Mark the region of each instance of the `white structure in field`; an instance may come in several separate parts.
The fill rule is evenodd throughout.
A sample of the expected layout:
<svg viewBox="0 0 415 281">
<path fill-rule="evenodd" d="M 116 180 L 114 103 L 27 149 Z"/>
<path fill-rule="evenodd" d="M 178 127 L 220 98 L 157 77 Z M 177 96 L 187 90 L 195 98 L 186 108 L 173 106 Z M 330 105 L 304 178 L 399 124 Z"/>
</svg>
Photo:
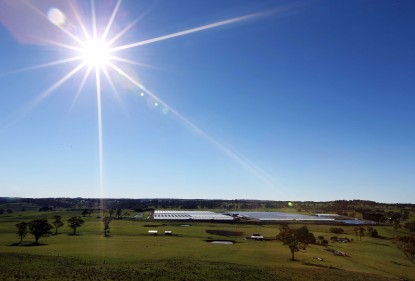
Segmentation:
<svg viewBox="0 0 415 281">
<path fill-rule="evenodd" d="M 209 211 L 201 211 L 169 210 L 155 210 L 153 216 L 154 220 L 212 220 L 229 221 L 234 220 L 232 216 L 216 213 Z"/>
</svg>

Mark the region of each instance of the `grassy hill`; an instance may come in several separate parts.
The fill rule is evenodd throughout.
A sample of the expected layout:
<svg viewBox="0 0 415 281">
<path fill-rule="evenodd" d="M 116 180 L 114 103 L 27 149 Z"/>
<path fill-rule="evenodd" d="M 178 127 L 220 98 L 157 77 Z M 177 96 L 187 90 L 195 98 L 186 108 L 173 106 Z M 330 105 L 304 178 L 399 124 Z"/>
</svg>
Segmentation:
<svg viewBox="0 0 415 281">
<path fill-rule="evenodd" d="M 328 240 L 332 236 L 348 237 L 355 240 L 350 243 L 329 242 L 328 247 L 317 245 L 310 245 L 304 253 L 296 253 L 296 261 L 290 261 L 290 250 L 277 240 L 263 241 L 256 241 L 244 239 L 254 233 L 260 233 L 266 237 L 273 238 L 279 233 L 277 224 L 236 224 L 201 222 L 192 222 L 190 226 L 184 227 L 178 222 L 154 222 L 143 220 L 112 220 L 111 225 L 111 237 L 103 237 L 103 224 L 96 214 L 82 218 L 87 222 L 77 230 L 78 236 L 72 236 L 66 222 L 69 217 L 81 215 L 79 211 L 58 211 L 44 212 L 32 211 L 0 216 L 0 271 L 4 280 L 34 279 L 51 280 L 57 279 L 100 280 L 128 280 L 132 279 L 141 280 L 322 280 L 390 280 L 404 278 L 411 280 L 415 274 L 415 265 L 409 262 L 392 241 L 395 236 L 407 234 L 403 229 L 395 230 L 390 226 L 375 227 L 383 239 L 363 237 L 361 242 L 355 237 L 354 226 L 343 227 L 346 233 L 340 235 L 330 233 L 328 225 L 307 225 L 309 229 L 316 237 L 321 236 Z M 59 229 L 59 234 L 40 238 L 41 246 L 33 246 L 34 238 L 29 234 L 25 237 L 23 245 L 18 245 L 19 239 L 16 234 L 15 223 L 41 218 L 51 218 L 57 214 L 62 216 L 65 225 Z M 233 245 L 211 244 L 205 240 L 235 240 Z M 167 230 L 173 231 L 173 236 L 157 235 L 149 235 L 147 230 L 157 230 L 160 234 Z M 334 256 L 328 249 L 346 252 L 350 257 Z M 222 236 L 231 233 L 242 232 L 242 236 Z M 294 228 L 302 225 L 289 225 Z"/>
</svg>

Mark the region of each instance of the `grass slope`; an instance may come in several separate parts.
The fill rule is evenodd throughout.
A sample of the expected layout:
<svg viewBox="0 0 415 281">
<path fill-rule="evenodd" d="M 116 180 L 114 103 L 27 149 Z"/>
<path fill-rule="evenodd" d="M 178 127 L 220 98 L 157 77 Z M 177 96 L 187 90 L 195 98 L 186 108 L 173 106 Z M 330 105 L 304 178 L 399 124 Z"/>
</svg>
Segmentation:
<svg viewBox="0 0 415 281">
<path fill-rule="evenodd" d="M 39 212 L 35 211 L 0 216 L 0 271 L 4 280 L 23 279 L 39 279 L 54 280 L 54 268 L 72 280 L 75 273 L 67 272 L 64 266 L 76 268 L 82 276 L 77 280 L 105 280 L 100 278 L 89 279 L 87 269 L 90 269 L 94 276 L 117 278 L 123 274 L 134 274 L 129 276 L 142 276 L 131 279 L 152 278 L 142 274 L 151 274 L 155 276 L 170 276 L 166 280 L 350 280 L 391 280 L 403 277 L 410 279 L 415 277 L 415 268 L 394 245 L 392 239 L 397 235 L 406 235 L 404 230 L 395 231 L 391 226 L 375 227 L 385 239 L 363 237 L 362 241 L 355 241 L 351 243 L 340 243 L 330 242 L 329 248 L 346 252 L 351 257 L 338 257 L 327 252 L 323 246 L 310 245 L 305 253 L 296 253 L 296 262 L 289 261 L 290 253 L 288 248 L 277 241 L 253 241 L 244 239 L 254 233 L 260 233 L 266 237 L 274 237 L 278 232 L 278 225 L 236 224 L 207 222 L 203 223 L 194 222 L 188 227 L 181 227 L 179 222 L 162 222 L 115 220 L 111 223 L 112 237 L 104 238 L 102 222 L 94 215 L 85 218 L 86 224 L 77 230 L 78 236 L 70 236 L 71 231 L 66 225 L 59 229 L 60 234 L 41 238 L 40 242 L 43 246 L 29 246 L 34 240 L 30 233 L 24 240 L 24 246 L 13 246 L 20 240 L 15 233 L 15 223 L 41 218 L 51 218 L 57 214 L 62 216 L 64 223 L 70 216 L 78 216 L 81 212 Z M 328 239 L 336 234 L 330 233 L 328 225 L 307 225 L 316 237 L 321 235 Z M 221 245 L 204 242 L 212 239 L 236 241 L 235 245 Z M 174 236 L 156 235 L 149 235 L 147 230 L 158 230 L 160 234 L 167 230 L 173 231 Z M 355 238 L 353 226 L 345 226 L 346 234 L 336 236 Z M 195 268 L 195 274 L 186 279 L 182 272 L 191 271 Z M 13 277 L 20 272 L 27 275 Z M 203 278 L 199 279 L 196 273 L 200 273 Z M 302 225 L 292 225 L 289 227 L 298 227 Z M 320 262 L 316 256 L 325 260 Z M 46 274 L 43 279 L 39 274 Z"/>
<path fill-rule="evenodd" d="M 371 280 L 384 281 L 391 279 L 369 274 L 362 274 L 337 270 L 307 269 L 298 269 L 294 270 L 277 268 L 263 268 L 218 262 L 175 259 L 134 263 L 130 264 L 110 263 L 101 263 L 70 258 L 15 253 L 13 254 L 0 254 L 0 279 L 5 280 L 119 280 L 176 281 L 190 280 L 195 281 L 222 280 L 233 281 L 248 280 L 265 281 L 282 280 L 346 280 L 367 281 Z"/>
<path fill-rule="evenodd" d="M 262 281 L 275 280 L 275 275 L 270 269 L 266 269 L 249 266 L 225 263 L 176 259 L 133 263 L 127 265 L 116 263 L 101 263 L 61 257 L 57 258 L 56 257 L 27 254 L 0 254 L 0 279 L 5 280 L 22 280 L 26 279 L 55 280 L 145 280 L 149 281 L 154 280 L 160 281 L 191 280 L 227 280 L 231 281 L 248 280 L 255 280 Z"/>
</svg>

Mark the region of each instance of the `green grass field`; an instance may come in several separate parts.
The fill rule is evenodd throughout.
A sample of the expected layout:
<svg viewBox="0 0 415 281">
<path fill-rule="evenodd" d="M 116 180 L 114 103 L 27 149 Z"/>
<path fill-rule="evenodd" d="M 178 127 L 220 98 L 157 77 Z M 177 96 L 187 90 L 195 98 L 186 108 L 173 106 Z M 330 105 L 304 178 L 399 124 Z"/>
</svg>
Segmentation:
<svg viewBox="0 0 415 281">
<path fill-rule="evenodd" d="M 322 234 L 327 240 L 332 236 L 350 237 L 356 240 L 350 243 L 329 242 L 329 248 L 345 252 L 351 257 L 334 256 L 319 245 L 310 245 L 304 253 L 300 252 L 296 253 L 296 261 L 290 261 L 290 250 L 279 241 L 254 241 L 244 239 L 254 233 L 260 233 L 266 237 L 274 238 L 279 231 L 278 225 L 264 224 L 236 224 L 192 222 L 190 227 L 183 227 L 177 222 L 113 220 L 110 224 L 112 237 L 104 237 L 102 224 L 96 213 L 85 218 L 86 224 L 77 230 L 78 236 L 70 235 L 71 231 L 65 223 L 68 218 L 81 212 L 46 212 L 29 211 L 20 213 L 0 216 L 0 279 L 7 280 L 37 279 L 44 280 L 106 280 L 184 280 L 390 280 L 404 278 L 412 281 L 415 276 L 415 266 L 397 249 L 392 240 L 397 235 L 406 235 L 404 230 L 395 231 L 391 226 L 375 227 L 384 239 L 363 237 L 361 241 L 357 241 L 352 226 L 343 227 L 347 234 L 339 235 L 329 233 L 329 225 L 307 225 L 309 229 L 317 237 Z M 41 246 L 30 246 L 34 239 L 29 233 L 23 241 L 23 245 L 17 245 L 20 239 L 16 234 L 15 223 L 41 218 L 51 219 L 56 214 L 62 215 L 65 225 L 59 229 L 59 234 L 40 238 Z M 245 235 L 229 237 L 207 233 L 206 230 L 215 230 L 241 232 Z M 213 239 L 236 241 L 234 245 L 211 244 L 205 241 Z M 174 236 L 164 236 L 165 229 L 173 231 Z M 149 235 L 147 230 L 158 230 L 159 235 Z M 301 227 L 301 224 L 289 227 Z M 316 257 L 323 258 L 321 262 Z"/>
</svg>

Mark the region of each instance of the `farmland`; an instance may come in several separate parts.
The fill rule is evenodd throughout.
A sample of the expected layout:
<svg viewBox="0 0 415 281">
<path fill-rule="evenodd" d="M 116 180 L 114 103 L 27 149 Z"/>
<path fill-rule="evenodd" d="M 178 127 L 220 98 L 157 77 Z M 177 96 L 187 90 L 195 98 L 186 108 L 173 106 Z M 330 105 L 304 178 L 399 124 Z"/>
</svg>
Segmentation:
<svg viewBox="0 0 415 281">
<path fill-rule="evenodd" d="M 81 215 L 79 211 L 63 211 L 29 211 L 4 215 L 0 216 L 0 251 L 2 262 L 0 266 L 3 279 L 72 279 L 76 277 L 87 280 L 126 280 L 130 279 L 163 280 L 217 280 L 219 275 L 223 280 L 303 280 L 306 275 L 308 280 L 341 280 L 353 276 L 353 280 L 386 280 L 402 278 L 410 280 L 415 272 L 415 266 L 407 260 L 393 242 L 394 236 L 407 234 L 405 229 L 394 230 L 391 226 L 382 226 L 376 227 L 382 239 L 365 236 L 361 240 L 356 238 L 352 226 L 344 226 L 345 234 L 340 235 L 354 241 L 350 243 L 329 242 L 329 246 L 310 245 L 305 252 L 296 252 L 296 261 L 290 261 L 290 250 L 275 238 L 279 231 L 279 224 L 236 224 L 205 222 L 192 222 L 190 226 L 185 227 L 179 222 L 169 222 L 141 220 L 112 220 L 111 225 L 111 235 L 104 238 L 102 220 L 95 214 L 84 217 L 85 224 L 77 230 L 78 235 L 74 236 L 66 224 L 68 218 Z M 60 215 L 65 225 L 59 229 L 59 234 L 40 238 L 40 246 L 33 246 L 34 238 L 29 233 L 20 246 L 15 225 L 19 222 L 42 218 L 50 219 L 56 215 Z M 317 237 L 322 235 L 326 240 L 335 235 L 329 231 L 330 225 L 321 225 L 307 224 L 308 229 Z M 260 233 L 270 241 L 255 241 L 245 239 L 253 233 Z M 232 245 L 211 244 L 205 241 L 216 240 L 231 240 L 236 243 Z M 335 256 L 328 249 L 347 253 L 348 257 Z M 160 235 L 149 235 L 148 230 L 157 230 Z M 172 231 L 173 235 L 163 235 L 165 230 Z M 295 228 L 303 225 L 298 224 L 289 226 Z"/>
</svg>

